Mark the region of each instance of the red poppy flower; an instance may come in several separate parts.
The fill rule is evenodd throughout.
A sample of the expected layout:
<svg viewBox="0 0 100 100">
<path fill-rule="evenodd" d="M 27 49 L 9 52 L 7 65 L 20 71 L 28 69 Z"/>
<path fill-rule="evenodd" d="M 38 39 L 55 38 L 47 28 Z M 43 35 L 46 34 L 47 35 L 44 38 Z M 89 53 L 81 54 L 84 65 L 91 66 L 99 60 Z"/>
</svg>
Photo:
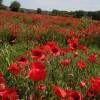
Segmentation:
<svg viewBox="0 0 100 100">
<path fill-rule="evenodd" d="M 29 78 L 34 81 L 45 80 L 46 76 L 46 72 L 44 70 L 38 69 L 31 69 L 29 73 Z"/>
<path fill-rule="evenodd" d="M 45 80 L 46 76 L 46 70 L 45 65 L 41 62 L 35 62 L 31 64 L 32 66 L 32 68 L 29 73 L 29 78 L 32 80 L 36 81 L 41 80 Z"/>
<path fill-rule="evenodd" d="M 60 56 L 62 51 L 61 50 L 59 47 L 55 46 L 53 46 L 50 51 L 50 53 L 54 56 Z"/>
<path fill-rule="evenodd" d="M 87 67 L 87 65 L 83 60 L 79 60 L 78 63 L 78 67 L 81 69 L 83 69 Z"/>
<path fill-rule="evenodd" d="M 4 89 L 0 90 L 0 96 L 2 99 L 3 100 L 18 100 L 18 96 L 15 88 L 6 88 L 8 89 Z"/>
<path fill-rule="evenodd" d="M 35 59 L 40 60 L 44 60 L 44 59 L 46 56 L 44 50 L 41 48 L 37 48 L 33 50 L 32 49 L 31 54 L 32 58 Z"/>
<path fill-rule="evenodd" d="M 62 99 L 66 98 L 67 94 L 65 90 L 64 90 L 58 86 L 55 86 L 54 85 L 53 90 L 57 96 L 61 98 Z"/>
<path fill-rule="evenodd" d="M 83 45 L 81 45 L 80 44 L 79 49 L 84 51 L 87 50 L 87 47 Z"/>
<path fill-rule="evenodd" d="M 93 55 L 94 56 L 90 56 L 88 60 L 91 62 L 96 63 L 97 62 L 97 58 Z"/>
<path fill-rule="evenodd" d="M 88 97 L 92 97 L 98 94 L 100 95 L 100 77 L 96 77 L 98 78 L 92 78 L 90 79 L 91 87 L 88 91 L 87 94 Z"/>
<path fill-rule="evenodd" d="M 45 46 L 45 49 L 50 52 L 53 56 L 60 56 L 62 51 L 61 49 L 56 43 L 52 42 L 48 42 Z"/>
<path fill-rule="evenodd" d="M 55 42 L 50 42 L 52 41 L 48 42 L 47 42 L 45 46 L 45 49 L 48 51 L 50 51 L 52 47 L 57 46 Z"/>
<path fill-rule="evenodd" d="M 85 82 L 81 81 L 80 84 L 80 86 L 84 88 L 85 87 L 86 89 L 87 86 Z"/>
<path fill-rule="evenodd" d="M 70 92 L 69 100 L 83 100 L 83 96 L 81 92 L 75 91 L 71 91 L 73 92 Z"/>
<path fill-rule="evenodd" d="M 35 88 L 39 91 L 45 91 L 46 90 L 46 86 L 44 84 L 40 84 Z"/>
<path fill-rule="evenodd" d="M 23 67 L 27 65 L 28 63 L 28 58 L 24 55 L 18 58 L 18 65 L 21 67 Z"/>
<path fill-rule="evenodd" d="M 16 63 L 12 64 L 8 69 L 8 71 L 16 76 L 18 76 L 20 74 L 21 70 L 17 65 Z"/>
<path fill-rule="evenodd" d="M 2 73 L 0 73 L 0 84 L 5 84 L 5 80 Z"/>
<path fill-rule="evenodd" d="M 87 96 L 89 97 L 93 97 L 95 94 L 95 92 L 93 88 L 90 88 L 87 92 Z"/>
<path fill-rule="evenodd" d="M 70 38 L 74 38 L 72 37 L 77 38 L 78 38 L 78 34 L 76 32 L 72 31 L 68 34 L 69 39 Z"/>
<path fill-rule="evenodd" d="M 68 40 L 69 48 L 72 48 L 73 50 L 77 49 L 78 45 L 78 39 L 77 38 L 75 39 L 70 39 Z"/>
<path fill-rule="evenodd" d="M 5 80 L 2 73 L 0 73 L 0 89 L 6 88 L 5 87 Z"/>
<path fill-rule="evenodd" d="M 32 62 L 31 64 L 31 68 L 36 69 L 46 70 L 46 66 L 41 62 Z"/>
<path fill-rule="evenodd" d="M 98 78 L 92 78 L 91 77 L 90 82 L 92 86 L 92 90 L 94 90 L 94 92 L 97 92 L 95 93 L 100 94 L 100 77 L 96 77 Z"/>
<path fill-rule="evenodd" d="M 70 94 L 72 91 L 68 89 L 66 91 L 65 89 L 67 96 L 68 99 L 70 95 Z"/>
<path fill-rule="evenodd" d="M 63 65 L 68 66 L 70 64 L 70 60 L 68 59 L 64 60 L 60 63 Z"/>
</svg>

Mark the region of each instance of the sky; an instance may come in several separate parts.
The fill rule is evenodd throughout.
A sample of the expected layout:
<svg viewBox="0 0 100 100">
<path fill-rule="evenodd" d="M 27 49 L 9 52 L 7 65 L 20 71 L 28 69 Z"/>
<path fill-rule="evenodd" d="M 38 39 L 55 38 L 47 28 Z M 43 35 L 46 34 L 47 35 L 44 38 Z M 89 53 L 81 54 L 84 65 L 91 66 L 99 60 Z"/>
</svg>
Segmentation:
<svg viewBox="0 0 100 100">
<path fill-rule="evenodd" d="M 71 11 L 80 10 L 91 11 L 95 11 L 100 10 L 100 0 L 15 0 L 18 1 L 21 3 L 21 7 L 23 8 L 34 9 L 40 8 L 44 10 L 50 10 L 51 11 L 53 9 L 64 10 Z M 3 4 L 10 6 L 8 5 L 10 5 L 12 1 L 15 1 L 13 0 L 3 0 Z"/>
</svg>

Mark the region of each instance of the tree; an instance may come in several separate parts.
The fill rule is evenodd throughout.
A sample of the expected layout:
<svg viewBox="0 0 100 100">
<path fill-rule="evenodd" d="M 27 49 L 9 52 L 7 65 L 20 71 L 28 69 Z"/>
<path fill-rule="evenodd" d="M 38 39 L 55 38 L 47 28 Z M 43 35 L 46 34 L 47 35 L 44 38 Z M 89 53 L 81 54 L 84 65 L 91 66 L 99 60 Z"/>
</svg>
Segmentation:
<svg viewBox="0 0 100 100">
<path fill-rule="evenodd" d="M 7 8 L 8 7 L 2 4 L 3 0 L 0 0 L 0 10 L 6 10 Z"/>
<path fill-rule="evenodd" d="M 3 0 L 0 0 L 0 5 L 2 5 Z"/>
<path fill-rule="evenodd" d="M 18 1 L 15 1 L 11 3 L 10 7 L 11 11 L 19 11 L 21 5 L 20 4 Z"/>
<path fill-rule="evenodd" d="M 81 11 L 76 11 L 75 13 L 75 17 L 78 18 L 83 18 L 81 17 L 86 16 L 87 12 L 80 10 Z"/>
<path fill-rule="evenodd" d="M 42 13 L 42 9 L 41 8 L 37 8 L 37 14 L 41 14 Z"/>
<path fill-rule="evenodd" d="M 58 15 L 59 11 L 55 9 L 53 9 L 51 13 L 51 15 L 56 16 Z"/>
</svg>

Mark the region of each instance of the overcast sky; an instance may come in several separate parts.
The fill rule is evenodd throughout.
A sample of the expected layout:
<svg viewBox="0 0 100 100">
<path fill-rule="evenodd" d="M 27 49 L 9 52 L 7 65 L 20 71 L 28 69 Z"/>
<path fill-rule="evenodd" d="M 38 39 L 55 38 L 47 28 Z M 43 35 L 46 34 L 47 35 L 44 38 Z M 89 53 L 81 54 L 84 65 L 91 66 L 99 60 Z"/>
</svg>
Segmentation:
<svg viewBox="0 0 100 100">
<path fill-rule="evenodd" d="M 100 0 L 15 0 L 18 1 L 21 3 L 21 7 L 25 8 L 34 9 L 40 8 L 44 10 L 50 10 L 54 9 L 63 10 L 73 11 L 78 10 L 82 10 L 91 11 L 100 10 Z M 4 4 L 9 6 L 12 1 L 15 1 L 13 0 L 3 0 L 3 2 Z"/>
</svg>

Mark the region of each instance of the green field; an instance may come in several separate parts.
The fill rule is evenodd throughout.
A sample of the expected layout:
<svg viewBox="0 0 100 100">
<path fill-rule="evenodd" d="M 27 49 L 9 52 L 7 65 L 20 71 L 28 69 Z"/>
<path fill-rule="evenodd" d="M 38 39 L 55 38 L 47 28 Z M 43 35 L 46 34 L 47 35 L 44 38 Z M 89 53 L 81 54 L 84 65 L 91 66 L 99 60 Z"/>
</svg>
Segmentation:
<svg viewBox="0 0 100 100">
<path fill-rule="evenodd" d="M 100 27 L 99 29 L 100 22 L 96 21 L 86 18 L 79 19 L 68 17 L 48 16 L 27 14 L 7 12 L 1 12 L 0 15 L 4 20 L 0 20 L 0 75 L 2 72 L 5 82 L 0 81 L 0 94 L 1 100 L 3 97 L 7 98 L 3 100 L 100 100 L 100 43 Z M 9 92 L 8 88 L 11 89 L 15 88 L 14 92 Z M 30 65 L 35 62 L 40 63 L 40 65 Z M 19 58 L 23 56 L 27 57 L 27 60 Z M 37 88 L 41 83 L 44 87 Z M 17 66 L 12 67 L 12 64 L 17 64 Z M 7 91 L 7 93 L 3 93 L 2 91 Z M 41 63 L 45 65 L 45 69 L 44 67 Z M 0 78 L 2 81 L 2 74 Z"/>
</svg>

